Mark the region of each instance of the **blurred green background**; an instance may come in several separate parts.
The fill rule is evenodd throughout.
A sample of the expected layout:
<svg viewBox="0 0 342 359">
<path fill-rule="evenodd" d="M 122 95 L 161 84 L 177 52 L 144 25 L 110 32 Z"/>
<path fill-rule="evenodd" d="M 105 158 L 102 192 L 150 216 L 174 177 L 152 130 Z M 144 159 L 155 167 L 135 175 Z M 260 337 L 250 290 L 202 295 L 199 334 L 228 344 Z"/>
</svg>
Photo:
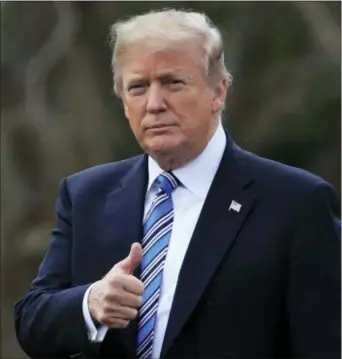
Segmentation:
<svg viewBox="0 0 342 359">
<path fill-rule="evenodd" d="M 90 166 L 138 154 L 140 150 L 131 133 L 120 102 L 113 94 L 110 64 L 111 51 L 108 42 L 109 26 L 118 19 L 150 10 L 168 7 L 191 9 L 205 12 L 224 33 L 226 65 L 235 78 L 228 95 L 225 121 L 234 139 L 240 146 L 261 155 L 314 172 L 333 184 L 340 199 L 341 192 L 341 64 L 340 60 L 341 30 L 341 2 L 1 2 L 1 183 L 2 187 L 1 238 L 1 358 L 25 358 L 14 337 L 13 320 L 13 304 L 26 290 L 47 248 L 54 217 L 54 208 L 59 182 L 62 177 Z"/>
</svg>

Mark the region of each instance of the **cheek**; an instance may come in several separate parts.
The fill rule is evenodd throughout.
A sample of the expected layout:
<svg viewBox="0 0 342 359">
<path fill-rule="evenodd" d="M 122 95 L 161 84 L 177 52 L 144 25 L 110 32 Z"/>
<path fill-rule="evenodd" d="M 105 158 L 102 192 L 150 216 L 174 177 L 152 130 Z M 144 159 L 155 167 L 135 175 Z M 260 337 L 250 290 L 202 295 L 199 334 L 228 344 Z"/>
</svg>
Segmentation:
<svg viewBox="0 0 342 359">
<path fill-rule="evenodd" d="M 207 97 L 194 99 L 191 105 L 186 107 L 187 111 L 185 119 L 184 117 L 184 122 L 182 126 L 183 132 L 188 139 L 194 141 L 200 141 L 204 138 L 207 138 L 208 132 L 210 132 L 211 127 L 213 123 L 213 120 L 211 108 L 211 101 Z"/>
<path fill-rule="evenodd" d="M 212 106 L 213 98 L 212 94 L 204 89 L 197 89 L 195 90 L 190 90 L 187 94 L 182 97 L 181 97 L 180 101 L 182 101 L 185 107 L 186 107 L 190 110 L 188 111 L 197 112 L 210 112 L 211 106 Z"/>
<path fill-rule="evenodd" d="M 211 100 L 208 96 L 200 95 L 195 95 L 197 96 L 192 96 L 180 98 L 178 102 L 174 106 L 176 114 L 180 121 L 182 127 L 192 129 L 200 127 L 206 123 L 210 119 L 212 115 L 211 110 L 212 105 Z"/>
<path fill-rule="evenodd" d="M 143 106 L 135 101 L 135 103 L 127 102 L 125 105 L 125 115 L 128 120 L 133 132 L 137 134 L 140 130 L 142 120 L 144 116 Z"/>
<path fill-rule="evenodd" d="M 125 111 L 126 115 L 128 118 L 133 117 L 137 117 L 137 116 L 141 111 L 142 106 L 140 100 L 139 102 L 137 98 L 136 100 L 132 100 L 126 101 L 125 106 Z"/>
</svg>

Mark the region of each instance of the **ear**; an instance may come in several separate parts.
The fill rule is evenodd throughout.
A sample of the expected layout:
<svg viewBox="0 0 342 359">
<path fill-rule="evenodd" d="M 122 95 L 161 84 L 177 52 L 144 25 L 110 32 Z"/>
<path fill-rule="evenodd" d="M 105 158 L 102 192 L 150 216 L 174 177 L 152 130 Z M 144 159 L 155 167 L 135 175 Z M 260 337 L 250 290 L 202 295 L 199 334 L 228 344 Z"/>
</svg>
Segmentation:
<svg viewBox="0 0 342 359">
<path fill-rule="evenodd" d="M 118 86 L 117 90 L 118 92 L 116 94 L 119 99 L 121 99 L 122 104 L 123 104 L 125 116 L 128 120 L 129 116 L 128 117 L 129 113 L 128 108 L 124 95 L 124 94 L 122 90 L 122 84 L 121 82 Z"/>
<path fill-rule="evenodd" d="M 227 92 L 227 82 L 224 78 L 224 80 L 222 80 L 214 86 L 214 95 L 212 103 L 212 112 L 215 113 L 219 111 L 224 108 Z"/>
<path fill-rule="evenodd" d="M 121 94 L 121 98 L 124 109 L 125 116 L 128 120 L 129 116 L 129 112 L 128 107 L 126 103 L 125 99 Z"/>
<path fill-rule="evenodd" d="M 128 120 L 129 117 L 129 113 L 127 105 L 126 105 L 124 101 L 123 103 L 125 115 Z"/>
</svg>

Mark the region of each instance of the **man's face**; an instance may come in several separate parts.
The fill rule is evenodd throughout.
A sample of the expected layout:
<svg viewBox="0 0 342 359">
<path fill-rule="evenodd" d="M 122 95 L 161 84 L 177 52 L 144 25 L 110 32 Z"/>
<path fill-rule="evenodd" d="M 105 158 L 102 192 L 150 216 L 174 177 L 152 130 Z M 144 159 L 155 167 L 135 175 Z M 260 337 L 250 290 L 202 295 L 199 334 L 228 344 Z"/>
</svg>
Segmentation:
<svg viewBox="0 0 342 359">
<path fill-rule="evenodd" d="M 200 63 L 203 55 L 199 47 L 191 44 L 183 50 L 163 52 L 147 53 L 137 49 L 131 49 L 123 62 L 122 68 L 122 97 L 126 114 L 133 132 L 141 147 L 152 156 L 165 155 L 173 155 L 194 158 L 203 150 L 217 127 L 217 112 L 223 104 L 226 96 L 226 85 L 224 80 L 214 88 L 208 85 L 203 69 Z"/>
</svg>

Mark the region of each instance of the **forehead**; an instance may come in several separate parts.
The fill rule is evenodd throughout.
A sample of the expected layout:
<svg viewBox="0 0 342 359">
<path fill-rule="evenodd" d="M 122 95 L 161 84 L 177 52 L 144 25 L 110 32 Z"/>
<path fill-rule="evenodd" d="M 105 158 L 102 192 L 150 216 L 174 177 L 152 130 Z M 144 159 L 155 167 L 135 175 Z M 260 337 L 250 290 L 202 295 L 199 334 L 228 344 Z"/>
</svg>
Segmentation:
<svg viewBox="0 0 342 359">
<path fill-rule="evenodd" d="M 193 76 L 198 74 L 202 70 L 199 59 L 201 59 L 198 49 L 193 47 L 188 49 L 177 50 L 151 51 L 147 52 L 140 49 L 130 49 L 122 59 L 121 68 L 121 72 L 123 79 L 127 81 L 132 78 L 149 77 L 159 77 L 167 75 L 178 74 L 185 76 Z"/>
</svg>

